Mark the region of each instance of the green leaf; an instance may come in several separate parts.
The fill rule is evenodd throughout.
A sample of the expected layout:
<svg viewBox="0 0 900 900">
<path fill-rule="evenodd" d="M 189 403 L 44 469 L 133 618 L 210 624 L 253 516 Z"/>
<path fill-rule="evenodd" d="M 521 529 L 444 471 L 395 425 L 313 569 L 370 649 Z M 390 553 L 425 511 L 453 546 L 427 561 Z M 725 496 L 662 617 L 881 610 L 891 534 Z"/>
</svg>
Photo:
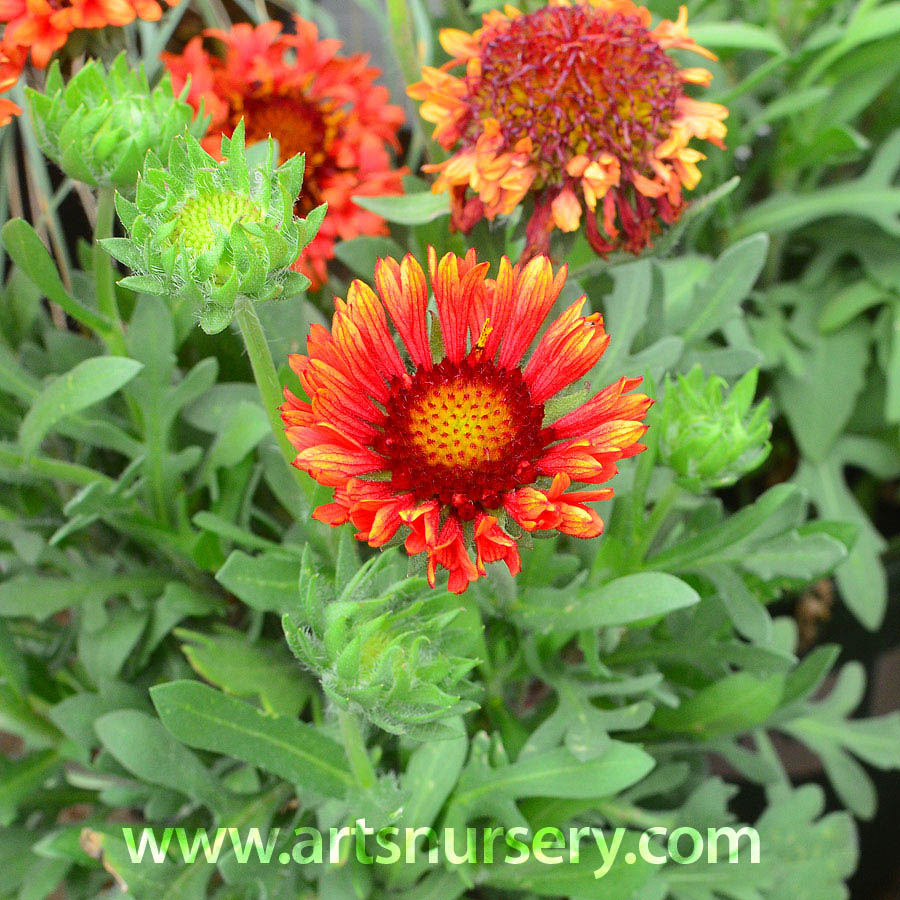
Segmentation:
<svg viewBox="0 0 900 900">
<path fill-rule="evenodd" d="M 853 522 L 859 524 L 859 534 L 847 558 L 836 570 L 836 577 L 841 595 L 848 606 L 864 626 L 872 630 L 877 629 L 883 618 L 887 602 L 887 576 L 880 556 L 886 543 L 861 507 L 846 483 L 843 474 L 844 458 L 839 454 L 843 442 L 838 442 L 831 450 L 830 456 L 819 463 L 802 461 L 795 478 L 797 482 L 805 488 L 822 516 L 839 521 Z"/>
<path fill-rule="evenodd" d="M 840 654 L 840 645 L 830 644 L 818 647 L 808 653 L 794 670 L 787 677 L 782 701 L 784 705 L 799 700 L 805 699 L 816 690 L 830 671 Z"/>
<path fill-rule="evenodd" d="M 772 633 L 772 619 L 762 602 L 751 592 L 742 576 L 727 564 L 714 563 L 702 569 L 702 573 L 712 582 L 737 631 L 749 640 L 758 644 L 768 645 L 771 641 Z"/>
<path fill-rule="evenodd" d="M 407 226 L 422 225 L 449 214 L 449 196 L 446 192 L 438 194 L 427 192 L 399 196 L 386 196 L 378 197 L 356 196 L 352 200 L 359 206 L 382 217 L 390 222 Z"/>
<path fill-rule="evenodd" d="M 750 506 L 746 506 L 730 517 L 654 556 L 651 561 L 654 568 L 677 572 L 695 572 L 718 560 L 740 558 L 742 554 L 741 543 L 755 537 L 766 537 L 782 533 L 786 527 L 792 527 L 802 506 L 802 493 L 795 485 L 781 484 L 769 489 Z M 780 516 L 787 521 L 778 521 L 775 516 Z"/>
<path fill-rule="evenodd" d="M 900 235 L 900 188 L 893 187 L 893 179 L 900 161 L 900 131 L 896 131 L 881 146 L 865 175 L 855 180 L 845 180 L 830 186 L 820 187 L 809 193 L 778 192 L 745 212 L 732 235 L 738 238 L 758 232 L 777 234 L 791 231 L 823 218 L 844 215 L 869 219 L 890 235 Z"/>
<path fill-rule="evenodd" d="M 801 897 L 805 900 L 840 900 L 848 895 L 845 881 L 854 870 L 857 857 L 857 843 L 852 818 L 845 813 L 832 813 L 821 818 L 824 808 L 824 792 L 816 785 L 807 785 L 796 790 L 778 787 L 769 791 L 769 806 L 754 825 L 758 834 L 759 858 L 753 862 L 746 841 L 741 841 L 738 862 L 729 861 L 726 841 L 718 840 L 718 860 L 710 864 L 705 853 L 692 865 L 669 865 L 661 868 L 648 890 L 654 898 L 671 897 L 677 900 L 739 900 L 794 900 Z M 709 822 L 714 828 L 727 825 L 719 813 Z"/>
<path fill-rule="evenodd" d="M 182 650 L 194 670 L 209 682 L 238 697 L 258 699 L 266 711 L 278 715 L 297 716 L 309 696 L 311 686 L 282 641 L 275 643 L 269 641 L 252 644 L 242 632 L 224 629 L 214 634 L 205 634 L 180 628 L 176 633 L 177 637 L 187 642 L 182 645 Z"/>
<path fill-rule="evenodd" d="M 785 677 L 782 673 L 763 679 L 759 679 L 747 673 L 739 672 L 726 677 L 698 691 L 675 709 L 659 707 L 653 718 L 653 724 L 667 731 L 690 734 L 702 738 L 710 738 L 745 731 L 764 723 L 778 707 L 784 693 Z"/>
<path fill-rule="evenodd" d="M 568 749 L 560 748 L 540 754 L 530 755 L 526 759 L 498 768 L 475 773 L 467 772 L 453 797 L 452 804 L 465 808 L 476 809 L 483 798 L 513 800 L 526 797 L 540 797 L 577 799 L 610 796 L 635 783 L 649 773 L 655 764 L 654 759 L 635 745 L 612 741 L 604 753 L 588 761 L 580 761 Z"/>
<path fill-rule="evenodd" d="M 41 621 L 59 611 L 88 599 L 100 603 L 112 596 L 133 591 L 161 591 L 166 582 L 162 576 L 151 575 L 89 576 L 82 574 L 73 579 L 23 574 L 12 578 L 0 585 L 0 616 L 25 616 Z"/>
<path fill-rule="evenodd" d="M 54 379 L 35 400 L 22 421 L 19 432 L 21 445 L 26 454 L 32 453 L 56 423 L 110 396 L 134 378 L 142 368 L 142 364 L 128 357 L 94 357 L 79 363 L 69 372 Z"/>
<path fill-rule="evenodd" d="M 888 300 L 888 295 L 884 288 L 864 279 L 853 283 L 839 291 L 826 302 L 822 309 L 818 323 L 820 330 L 826 334 L 839 330 L 867 310 Z"/>
<path fill-rule="evenodd" d="M 86 307 L 67 292 L 61 280 L 56 266 L 44 245 L 30 224 L 22 219 L 17 218 L 7 222 L 0 233 L 4 247 L 15 264 L 47 298 L 58 305 L 73 318 L 95 331 L 102 333 L 108 332 L 113 324 L 103 316 Z"/>
<path fill-rule="evenodd" d="M 654 875 L 654 866 L 639 855 L 641 835 L 636 832 L 626 832 L 621 838 L 612 866 L 607 869 L 608 863 L 592 835 L 581 837 L 577 861 L 570 862 L 569 849 L 548 849 L 544 851 L 548 859 L 561 859 L 560 864 L 550 864 L 534 857 L 514 865 L 503 859 L 491 865 L 483 867 L 480 874 L 485 884 L 504 892 L 514 892 L 515 896 L 527 896 L 554 897 L 576 897 L 580 900 L 632 900 L 643 895 L 639 891 Z M 602 829 L 609 849 L 616 839 L 612 829 Z M 502 854 L 498 840 L 498 858 Z M 523 841 L 528 847 L 529 839 L 524 837 Z M 555 846 L 551 836 L 550 847 Z M 510 854 L 512 860 L 518 857 L 514 854 Z"/>
<path fill-rule="evenodd" d="M 215 810 L 220 810 L 226 801 L 225 793 L 216 780 L 194 754 L 173 738 L 157 719 L 139 711 L 126 709 L 108 713 L 95 722 L 95 731 L 106 749 L 127 769 L 144 782 L 170 788 Z"/>
<path fill-rule="evenodd" d="M 788 53 L 787 48 L 774 31 L 744 22 L 697 22 L 691 24 L 691 37 L 702 46 L 715 49 L 728 49 L 759 50 L 779 55 Z"/>
<path fill-rule="evenodd" d="M 0 676 L 8 686 L 22 696 L 26 695 L 28 688 L 28 672 L 24 654 L 18 648 L 12 635 L 4 622 L 0 619 Z"/>
<path fill-rule="evenodd" d="M 740 241 L 724 252 L 715 262 L 708 277 L 696 291 L 696 302 L 691 308 L 690 318 L 684 324 L 681 336 L 686 343 L 705 338 L 738 315 L 741 303 L 751 291 L 764 265 L 768 251 L 769 239 L 765 234 L 755 234 Z"/>
<path fill-rule="evenodd" d="M 809 581 L 828 573 L 847 557 L 847 550 L 841 542 L 824 533 L 800 535 L 796 531 L 777 537 L 757 547 L 742 558 L 741 567 L 767 581 L 780 577 L 794 578 Z"/>
<path fill-rule="evenodd" d="M 411 755 L 402 779 L 402 787 L 411 797 L 404 807 L 402 819 L 409 827 L 416 828 L 431 825 L 456 784 L 466 758 L 468 743 L 462 718 L 447 721 L 448 727 L 458 730 L 458 736 L 445 740 L 427 742 L 420 745 Z"/>
<path fill-rule="evenodd" d="M 260 767 L 308 791 L 330 797 L 342 797 L 353 782 L 343 748 L 336 742 L 312 726 L 287 717 L 271 716 L 243 701 L 232 698 L 196 681 L 174 681 L 151 688 L 151 698 L 165 727 L 178 739 L 189 746 L 228 755 Z"/>
<path fill-rule="evenodd" d="M 675 610 L 691 606 L 699 601 L 699 596 L 695 590 L 674 576 L 656 572 L 645 572 L 618 578 L 597 589 L 581 593 L 568 603 L 560 605 L 557 591 L 546 594 L 549 601 L 545 606 L 533 602 L 520 610 L 527 626 L 540 629 L 541 633 L 569 633 L 581 630 L 627 624 L 665 615 Z"/>
<path fill-rule="evenodd" d="M 347 241 L 338 242 L 335 247 L 335 256 L 357 275 L 366 279 L 371 279 L 378 259 L 389 257 L 399 260 L 404 254 L 402 247 L 390 238 L 382 237 L 361 236 Z"/>
<path fill-rule="evenodd" d="M 591 376 L 591 382 L 594 387 L 607 383 L 616 377 L 634 342 L 647 320 L 652 284 L 653 269 L 648 259 L 615 267 L 613 271 L 614 290 L 601 302 L 605 325 L 609 332 L 616 335 L 616 340 L 612 341 Z"/>
<path fill-rule="evenodd" d="M 821 702 L 807 704 L 800 715 L 777 726 L 803 743 L 819 756 L 826 772 L 841 800 L 857 815 L 863 818 L 871 818 L 875 811 L 875 790 L 867 774 L 852 756 L 858 757 L 870 765 L 883 770 L 900 770 L 900 712 L 864 719 L 846 719 L 861 699 L 864 677 L 861 666 L 849 663 L 841 672 L 831 693 Z"/>
<path fill-rule="evenodd" d="M 54 750 L 42 750 L 13 761 L 0 757 L 0 825 L 6 826 L 10 825 L 20 804 L 29 799 L 36 799 L 36 795 L 54 772 L 61 766 L 61 760 Z"/>
<path fill-rule="evenodd" d="M 804 51 L 823 48 L 832 43 L 838 43 L 841 56 L 863 43 L 881 38 L 900 31 L 900 3 L 894 2 L 877 5 L 868 4 L 860 7 L 845 26 L 839 26 L 833 21 L 818 29 L 803 46 Z M 834 54 L 830 61 L 836 60 L 839 56 Z"/>
<path fill-rule="evenodd" d="M 245 603 L 255 609 L 282 613 L 296 608 L 299 601 L 300 561 L 269 553 L 252 557 L 236 549 L 229 556 L 224 565 L 216 574 L 216 580 Z"/>
</svg>

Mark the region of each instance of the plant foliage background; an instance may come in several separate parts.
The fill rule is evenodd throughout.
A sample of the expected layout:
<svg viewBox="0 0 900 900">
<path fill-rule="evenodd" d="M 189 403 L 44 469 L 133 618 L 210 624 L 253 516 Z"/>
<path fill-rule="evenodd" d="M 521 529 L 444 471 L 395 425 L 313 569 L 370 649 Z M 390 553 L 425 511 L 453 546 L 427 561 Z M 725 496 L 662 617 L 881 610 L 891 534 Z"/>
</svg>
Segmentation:
<svg viewBox="0 0 900 900">
<path fill-rule="evenodd" d="M 599 540 L 535 539 L 515 579 L 496 566 L 461 597 L 430 587 L 399 549 L 375 551 L 309 517 L 313 498 L 284 463 L 236 328 L 208 336 L 178 291 L 155 297 L 138 277 L 114 288 L 125 327 L 117 330 L 102 313 L 112 265 L 99 242 L 111 191 L 144 161 L 122 157 L 99 173 L 77 168 L 93 152 L 62 141 L 61 176 L 25 114 L 1 129 L 3 234 L 0 366 L 0 727 L 11 736 L 0 769 L 0 896 L 83 898 L 486 898 L 834 900 L 857 865 L 857 822 L 875 816 L 877 797 L 869 772 L 900 768 L 900 715 L 859 716 L 866 689 L 863 666 L 799 629 L 793 611 L 815 592 L 832 593 L 865 630 L 882 630 L 890 600 L 886 569 L 896 548 L 900 405 L 900 4 L 875 0 L 688 3 L 694 38 L 720 55 L 706 96 L 730 107 L 727 150 L 711 152 L 688 212 L 643 255 L 597 260 L 581 236 L 565 244 L 566 303 L 585 292 L 613 339 L 590 379 L 596 388 L 622 375 L 643 375 L 654 399 L 643 455 L 622 463 Z M 758 819 L 765 864 L 619 865 L 598 881 L 587 853 L 582 866 L 366 867 L 350 856 L 337 865 L 242 865 L 227 851 L 218 862 L 131 863 L 121 825 L 282 827 L 278 855 L 301 825 L 492 825 L 628 827 L 627 844 L 647 825 L 706 827 L 736 822 L 753 785 L 765 801 Z M 419 174 L 405 177 L 406 195 L 360 201 L 390 222 L 390 235 L 338 242 L 326 289 L 258 306 L 282 383 L 292 383 L 286 362 L 354 276 L 371 282 L 376 256 L 478 248 L 487 260 L 521 252 L 521 229 L 479 226 L 470 238 L 447 230 L 447 200 Z M 473 27 L 491 2 L 391 2 L 387 12 L 363 0 L 400 56 L 399 70 L 444 59 L 436 38 L 440 26 Z M 160 50 L 219 20 L 226 6 L 181 3 L 155 22 L 108 29 L 107 61 L 122 44 L 122 91 L 149 97 L 133 70 L 142 59 L 151 84 L 160 78 Z M 300 3 L 227 6 L 236 21 L 299 11 L 330 35 L 337 26 L 325 9 Z M 818 757 L 828 784 L 792 784 L 783 749 L 800 743 Z M 415 171 L 426 138 L 410 112 L 403 151 Z M 676 4 L 654 0 L 653 16 L 676 17 Z M 249 165 L 265 165 L 266 147 L 248 146 Z"/>
</svg>

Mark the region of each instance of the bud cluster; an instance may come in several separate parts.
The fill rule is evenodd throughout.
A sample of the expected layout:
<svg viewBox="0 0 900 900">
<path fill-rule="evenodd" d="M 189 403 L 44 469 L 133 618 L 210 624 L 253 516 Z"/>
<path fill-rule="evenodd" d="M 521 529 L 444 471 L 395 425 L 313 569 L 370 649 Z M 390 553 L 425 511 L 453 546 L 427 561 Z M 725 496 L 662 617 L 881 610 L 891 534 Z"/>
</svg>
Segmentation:
<svg viewBox="0 0 900 900">
<path fill-rule="evenodd" d="M 51 67 L 44 92 L 27 89 L 28 104 L 38 140 L 45 154 L 72 178 L 95 187 L 112 187 L 131 193 L 149 149 L 165 156 L 175 136 L 189 132 L 197 136 L 204 135 L 207 122 L 202 115 L 194 119 L 194 109 L 185 101 L 186 91 L 176 98 L 168 74 L 151 91 L 143 67 L 135 71 L 130 67 L 126 55 L 121 53 L 106 72 L 101 63 L 91 60 L 65 84 L 57 61 Z"/>
<path fill-rule="evenodd" d="M 753 407 L 758 374 L 755 369 L 749 372 L 737 382 L 729 394 L 726 382 L 719 376 L 707 377 L 698 365 L 686 376 L 679 375 L 675 381 L 668 380 L 660 425 L 660 459 L 673 470 L 681 486 L 696 493 L 728 486 L 763 463 L 772 448 L 769 441 L 772 429 L 768 399 Z"/>
<path fill-rule="evenodd" d="M 408 578 L 394 584 L 374 597 L 360 599 L 358 589 L 350 599 L 335 598 L 320 576 L 307 571 L 301 579 L 301 609 L 285 616 L 283 622 L 288 644 L 298 659 L 318 676 L 326 693 L 341 709 L 351 709 L 390 733 L 405 734 L 424 740 L 454 733 L 442 720 L 473 710 L 477 705 L 463 697 L 472 691 L 465 677 L 478 661 L 459 655 L 471 641 L 464 628 L 454 625 L 462 613 L 458 599 L 448 594 L 429 591 L 423 578 Z"/>
<path fill-rule="evenodd" d="M 309 279 L 292 269 L 300 254 L 317 232 L 325 213 L 325 205 L 315 208 L 305 220 L 294 216 L 294 204 L 303 184 L 304 158 L 297 155 L 276 168 L 277 154 L 271 139 L 254 162 L 248 161 L 244 143 L 244 125 L 240 123 L 231 138 L 222 135 L 220 162 L 207 153 L 192 135 L 172 141 L 166 165 L 149 152 L 132 202 L 119 194 L 116 208 L 129 237 L 104 240 L 104 248 L 136 273 L 120 282 L 123 286 L 146 293 L 182 297 L 197 305 L 201 325 L 207 333 L 218 333 L 230 324 L 239 295 L 257 302 L 296 295 L 308 287 Z"/>
</svg>

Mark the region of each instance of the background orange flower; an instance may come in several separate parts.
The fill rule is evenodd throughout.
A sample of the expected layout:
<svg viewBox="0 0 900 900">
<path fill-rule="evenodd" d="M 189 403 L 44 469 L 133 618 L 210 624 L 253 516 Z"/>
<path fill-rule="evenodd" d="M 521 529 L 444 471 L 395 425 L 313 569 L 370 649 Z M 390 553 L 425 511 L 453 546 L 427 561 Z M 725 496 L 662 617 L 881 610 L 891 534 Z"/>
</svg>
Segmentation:
<svg viewBox="0 0 900 900">
<path fill-rule="evenodd" d="M 7 23 L 0 41 L 0 66 L 2 66 L 2 54 L 21 55 L 30 52 L 31 61 L 37 68 L 46 68 L 53 54 L 64 46 L 72 32 L 81 29 L 100 29 L 110 26 L 124 26 L 139 18 L 156 22 L 161 16 L 162 10 L 156 0 L 51 0 L 0 0 L 0 23 Z M 175 5 L 179 0 L 167 0 L 168 5 Z"/>
</svg>

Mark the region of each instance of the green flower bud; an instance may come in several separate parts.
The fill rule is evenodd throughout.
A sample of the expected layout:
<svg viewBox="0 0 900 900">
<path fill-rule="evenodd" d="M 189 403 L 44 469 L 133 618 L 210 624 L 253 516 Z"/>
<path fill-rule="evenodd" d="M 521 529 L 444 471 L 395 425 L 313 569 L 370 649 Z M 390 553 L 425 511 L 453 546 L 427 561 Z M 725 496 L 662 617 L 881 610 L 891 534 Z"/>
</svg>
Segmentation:
<svg viewBox="0 0 900 900">
<path fill-rule="evenodd" d="M 350 709 L 388 732 L 408 735 L 421 740 L 453 735 L 452 729 L 441 720 L 476 709 L 478 705 L 462 697 L 473 690 L 465 677 L 478 661 L 457 655 L 471 639 L 464 628 L 452 626 L 461 614 L 458 597 L 430 592 L 423 578 L 402 579 L 371 599 L 334 599 L 319 575 L 308 570 L 301 580 L 302 610 L 285 616 L 283 622 L 288 644 L 301 663 L 316 674 L 328 696 L 342 709 Z"/>
<path fill-rule="evenodd" d="M 26 91 L 31 116 L 41 149 L 70 177 L 95 187 L 113 187 L 130 192 L 133 188 L 148 150 L 165 155 L 173 139 L 187 131 L 199 136 L 205 133 L 207 120 L 201 116 L 194 120 L 194 111 L 184 99 L 186 91 L 178 98 L 173 95 L 170 78 L 167 74 L 154 89 L 150 89 L 143 67 L 136 71 L 129 67 L 126 55 L 122 52 L 107 71 L 97 60 L 90 60 L 68 83 L 64 83 L 57 60 L 51 67 L 44 92 Z"/>
<path fill-rule="evenodd" d="M 730 394 L 726 395 L 727 383 L 718 376 L 707 377 L 697 365 L 687 376 L 679 375 L 675 383 L 668 379 L 659 430 L 660 460 L 675 471 L 678 483 L 683 487 L 696 493 L 733 484 L 741 477 L 761 465 L 771 450 L 769 439 L 772 428 L 768 415 L 768 399 L 752 408 L 758 377 L 757 369 L 750 371 L 735 385 Z"/>
<path fill-rule="evenodd" d="M 167 167 L 149 152 L 137 185 L 134 203 L 119 194 L 115 206 L 129 237 L 105 239 L 103 246 L 135 273 L 119 282 L 124 286 L 145 293 L 186 298 L 197 306 L 201 327 L 208 333 L 218 333 L 231 323 L 235 299 L 242 296 L 258 302 L 293 296 L 308 288 L 308 278 L 290 268 L 319 229 L 327 207 L 319 206 L 305 220 L 294 217 L 294 204 L 302 186 L 304 159 L 298 155 L 276 168 L 277 157 L 273 143 L 255 145 L 255 162 L 248 161 L 244 145 L 244 126 L 240 123 L 231 138 L 221 137 L 221 163 L 208 154 L 193 136 L 179 137 L 170 144 Z"/>
</svg>

